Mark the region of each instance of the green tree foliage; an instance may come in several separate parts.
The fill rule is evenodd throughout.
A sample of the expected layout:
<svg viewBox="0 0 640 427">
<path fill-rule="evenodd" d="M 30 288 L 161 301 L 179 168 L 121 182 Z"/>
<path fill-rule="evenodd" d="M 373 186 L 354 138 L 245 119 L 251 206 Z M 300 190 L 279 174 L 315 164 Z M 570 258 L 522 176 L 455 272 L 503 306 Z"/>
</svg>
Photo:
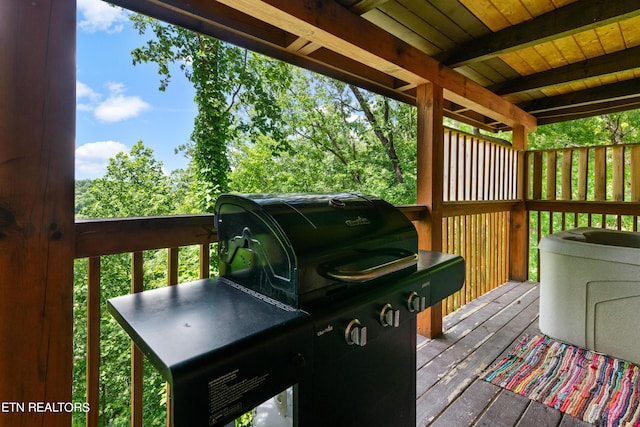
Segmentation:
<svg viewBox="0 0 640 427">
<path fill-rule="evenodd" d="M 142 15 L 132 15 L 133 26 L 142 34 L 149 32 L 155 37 L 144 46 L 133 50 L 133 63 L 152 62 L 158 64 L 158 72 L 161 76 L 160 90 L 164 90 L 170 82 L 172 64 L 177 64 L 196 89 L 195 101 L 199 109 L 191 138 L 193 145 L 182 148 L 189 150 L 193 159 L 194 177 L 198 184 L 199 200 L 202 210 L 211 212 L 217 195 L 228 190 L 228 176 L 230 169 L 227 153 L 227 146 L 242 135 L 248 136 L 267 135 L 280 144 L 286 144 L 280 125 L 281 113 L 276 98 L 288 87 L 290 67 L 285 64 L 191 31 L 163 23 Z"/>
<path fill-rule="evenodd" d="M 596 116 L 578 120 L 539 126 L 535 133 L 529 134 L 528 149 L 542 149 L 613 144 L 636 143 L 640 141 L 640 110 L 631 110 L 623 112 Z"/>
<path fill-rule="evenodd" d="M 79 217 L 101 218 L 162 215 L 175 210 L 175 200 L 171 181 L 164 173 L 162 169 L 162 163 L 155 160 L 152 149 L 144 146 L 141 140 L 132 147 L 130 153 L 119 152 L 114 158 L 110 159 L 105 177 L 94 180 L 85 205 L 79 212 Z"/>
<path fill-rule="evenodd" d="M 80 211 L 80 217 L 97 218 L 174 214 L 176 203 L 175 192 L 169 178 L 162 170 L 162 163 L 154 159 L 152 150 L 140 141 L 134 145 L 129 153 L 120 153 L 110 160 L 104 177 L 95 180 L 85 196 L 86 203 Z M 130 339 L 106 310 L 106 302 L 109 298 L 130 293 L 131 283 L 131 257 L 127 253 L 101 257 L 101 287 L 100 292 L 101 320 L 100 331 L 101 335 L 100 395 L 101 408 L 90 408 L 100 411 L 100 424 L 107 426 L 128 426 L 130 422 Z M 84 401 L 86 392 L 86 377 L 87 261 L 82 259 L 76 261 L 74 291 L 74 401 Z M 144 426 L 163 426 L 165 422 L 165 382 L 151 366 L 145 366 Z M 163 285 L 166 280 L 166 256 L 163 251 L 144 252 L 145 286 L 151 288 Z M 74 425 L 84 425 L 84 415 L 78 412 L 74 417 Z"/>
<path fill-rule="evenodd" d="M 233 170 L 231 177 L 231 190 L 244 192 L 293 192 L 360 191 L 377 195 L 396 203 L 409 203 L 415 199 L 415 108 L 399 103 L 328 78 L 300 70 L 294 70 L 290 91 L 281 99 L 288 140 L 288 150 L 282 150 L 281 144 L 267 137 L 235 143 L 231 152 Z"/>
<path fill-rule="evenodd" d="M 85 206 L 87 202 L 87 197 L 89 190 L 93 184 L 90 179 L 85 179 L 81 180 L 75 180 L 75 214 L 77 215 Z"/>
</svg>

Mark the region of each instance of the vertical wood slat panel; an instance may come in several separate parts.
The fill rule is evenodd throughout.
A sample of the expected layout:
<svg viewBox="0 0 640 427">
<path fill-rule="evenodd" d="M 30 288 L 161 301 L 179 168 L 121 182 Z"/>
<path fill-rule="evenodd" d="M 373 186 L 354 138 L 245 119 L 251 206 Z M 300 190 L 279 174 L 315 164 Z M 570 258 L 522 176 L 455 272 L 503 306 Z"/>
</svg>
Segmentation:
<svg viewBox="0 0 640 427">
<path fill-rule="evenodd" d="M 456 200 L 460 201 L 464 199 L 465 176 L 464 165 L 464 156 L 465 148 L 463 143 L 459 134 L 458 133 L 456 140 L 456 159 L 455 170 L 457 171 L 456 178 Z"/>
<path fill-rule="evenodd" d="M 504 170 L 502 178 L 504 189 L 503 198 L 504 200 L 513 198 L 511 194 L 511 184 L 513 177 L 513 171 L 511 168 L 511 152 L 508 150 L 503 148 L 504 164 Z"/>
<path fill-rule="evenodd" d="M 444 217 L 442 221 L 442 233 L 443 245 L 442 250 L 446 253 L 452 253 L 451 242 L 451 235 L 449 221 L 449 217 Z M 445 304 L 442 312 L 443 316 L 448 314 L 449 310 L 447 305 Z M 445 143 L 445 153 L 446 151 L 446 141 Z M 445 195 L 446 193 L 446 185 L 445 187 Z"/>
<path fill-rule="evenodd" d="M 463 218 L 465 239 L 464 242 L 465 249 L 464 250 L 464 259 L 468 261 L 471 257 L 471 247 L 469 239 L 473 232 L 471 228 L 471 216 L 466 214 Z M 464 297 L 463 304 L 465 304 L 473 299 L 475 293 L 473 287 L 469 286 L 466 291 Z M 465 277 L 469 277 L 471 269 L 471 264 L 465 267 Z"/>
<path fill-rule="evenodd" d="M 588 149 L 578 149 L 578 193 L 577 200 L 585 201 L 587 197 L 587 190 L 588 168 Z"/>
<path fill-rule="evenodd" d="M 631 194 L 630 201 L 635 202 L 640 202 L 640 173 L 631 173 Z M 635 145 L 630 148 L 631 152 L 630 156 L 631 160 L 631 171 L 636 171 L 640 170 L 640 145 Z"/>
<path fill-rule="evenodd" d="M 478 200 L 478 189 L 479 185 L 478 180 L 479 176 L 479 171 L 478 146 L 479 144 L 477 139 L 472 141 L 472 162 L 473 168 L 472 175 L 471 192 L 472 190 L 471 196 L 472 200 Z"/>
<path fill-rule="evenodd" d="M 505 147 L 500 147 L 500 178 L 499 180 L 501 188 L 500 191 L 500 196 L 499 196 L 501 200 L 506 200 L 507 198 L 508 175 L 507 172 L 507 160 L 506 155 L 507 153 Z"/>
<path fill-rule="evenodd" d="M 132 383 L 131 422 L 132 427 L 142 427 L 143 419 L 143 354 L 132 341 L 131 346 L 131 379 Z M 132 279 L 131 292 L 134 293 L 142 292 L 144 279 L 143 270 L 143 252 L 134 252 L 132 255 Z"/>
<path fill-rule="evenodd" d="M 492 289 L 497 286 L 498 272 L 499 260 L 498 237 L 498 214 L 494 212 L 490 214 L 491 222 L 491 234 L 492 238 L 491 245 L 490 243 L 493 262 L 492 263 L 492 270 L 491 277 Z"/>
<path fill-rule="evenodd" d="M 447 217 L 442 219 L 443 251 L 459 254 L 465 258 L 465 281 L 461 290 L 443 300 L 443 315 L 448 314 L 507 281 L 509 276 L 509 265 L 508 261 L 509 247 L 508 242 L 502 241 L 509 238 L 509 212 L 497 212 Z"/>
<path fill-rule="evenodd" d="M 561 172 L 562 200 L 572 200 L 572 168 L 573 150 L 562 150 L 562 157 Z"/>
<path fill-rule="evenodd" d="M 542 152 L 535 152 L 531 155 L 533 155 L 533 183 L 532 181 L 533 191 L 532 197 L 534 200 L 538 200 L 542 198 Z"/>
<path fill-rule="evenodd" d="M 556 193 L 557 195 L 556 186 L 556 173 L 557 157 L 555 151 L 551 151 L 547 153 L 547 177 L 546 200 L 556 200 Z"/>
<path fill-rule="evenodd" d="M 452 201 L 451 192 L 451 178 L 450 174 L 451 164 L 451 136 L 452 132 L 445 132 L 443 143 L 443 154 L 445 167 L 443 169 L 443 201 Z"/>
<path fill-rule="evenodd" d="M 478 200 L 485 200 L 484 191 L 485 185 L 484 187 L 485 178 L 487 174 L 487 166 L 484 149 L 485 145 L 483 142 L 479 141 L 477 143 L 477 148 L 479 171 L 477 197 Z"/>
<path fill-rule="evenodd" d="M 469 239 L 469 243 L 471 247 L 471 252 L 470 267 L 469 265 L 470 272 L 468 276 L 469 280 L 476 291 L 476 293 L 478 292 L 477 283 L 477 264 L 479 259 L 481 259 L 478 254 L 478 248 L 477 239 L 480 232 L 478 226 L 477 215 L 472 215 L 472 233 Z"/>
<path fill-rule="evenodd" d="M 601 201 L 607 200 L 606 199 L 606 148 L 605 147 L 598 147 L 594 149 L 594 200 Z"/>
<path fill-rule="evenodd" d="M 615 201 L 624 201 L 624 146 L 617 146 L 612 148 L 612 199 Z"/>
<path fill-rule="evenodd" d="M 464 177 L 463 194 L 464 200 L 472 200 L 472 184 L 473 179 L 472 170 L 472 145 L 474 138 L 463 134 L 463 161 Z"/>
<path fill-rule="evenodd" d="M 464 286 L 461 290 L 451 295 L 447 298 L 447 302 L 446 307 L 443 307 L 442 316 L 443 314 L 444 317 L 445 313 L 450 313 L 455 310 L 455 303 L 456 295 L 460 300 L 460 295 L 464 293 Z M 454 230 L 454 234 L 452 237 L 456 238 L 458 234 Z M 457 251 L 459 254 L 459 249 Z"/>
<path fill-rule="evenodd" d="M 497 192 L 497 181 L 498 181 L 496 164 L 497 164 L 496 158 L 497 158 L 496 148 L 496 144 L 489 144 L 490 148 L 490 163 L 491 167 L 490 186 L 490 196 L 489 200 L 495 200 Z"/>
<path fill-rule="evenodd" d="M 450 184 L 449 186 L 450 190 L 450 194 L 449 196 L 450 200 L 454 201 L 458 200 L 457 197 L 457 190 L 458 184 L 457 173 L 458 175 L 457 166 L 457 138 L 450 134 L 450 138 L 448 147 L 450 151 L 450 160 L 448 170 Z"/>
<path fill-rule="evenodd" d="M 98 426 L 99 418 L 99 382 L 100 360 L 100 328 L 101 316 L 100 309 L 101 257 L 92 257 L 88 259 L 88 278 L 87 301 L 87 351 L 86 384 L 87 402 L 91 410 L 86 413 L 86 427 L 94 427 Z"/>
</svg>

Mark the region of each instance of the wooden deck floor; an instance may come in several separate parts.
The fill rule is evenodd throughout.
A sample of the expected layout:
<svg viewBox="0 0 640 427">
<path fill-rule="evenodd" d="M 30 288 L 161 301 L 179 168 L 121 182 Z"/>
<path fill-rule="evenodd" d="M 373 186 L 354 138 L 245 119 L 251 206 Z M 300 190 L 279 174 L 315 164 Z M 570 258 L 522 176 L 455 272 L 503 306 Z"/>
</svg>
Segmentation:
<svg viewBox="0 0 640 427">
<path fill-rule="evenodd" d="M 538 284 L 529 282 L 509 282 L 466 305 L 443 319 L 444 336 L 431 340 L 419 337 L 417 357 L 417 426 L 495 426 L 592 426 L 580 420 L 491 384 L 477 378 L 485 369 L 505 355 L 525 332 L 538 332 Z"/>
</svg>

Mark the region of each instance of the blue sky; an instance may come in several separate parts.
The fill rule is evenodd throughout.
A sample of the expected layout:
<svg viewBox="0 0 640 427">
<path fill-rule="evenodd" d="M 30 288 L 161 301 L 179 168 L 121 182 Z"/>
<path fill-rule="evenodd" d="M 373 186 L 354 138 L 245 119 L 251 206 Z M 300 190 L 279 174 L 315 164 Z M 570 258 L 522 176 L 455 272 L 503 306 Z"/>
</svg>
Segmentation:
<svg viewBox="0 0 640 427">
<path fill-rule="evenodd" d="M 138 140 L 142 140 L 146 146 L 152 148 L 156 159 L 162 161 L 166 173 L 174 169 L 186 167 L 187 161 L 182 153 L 174 154 L 175 148 L 188 141 L 193 127 L 193 120 L 197 112 L 194 100 L 194 89 L 177 67 L 172 74 L 172 80 L 165 92 L 158 91 L 160 77 L 154 64 L 132 65 L 131 49 L 144 45 L 149 36 L 142 36 L 133 30 L 127 18 L 128 12 L 114 8 L 99 0 L 77 0 L 77 57 L 76 91 L 77 107 L 76 130 L 76 179 L 95 178 L 103 176 L 109 159 L 120 151 L 129 151 Z"/>
</svg>

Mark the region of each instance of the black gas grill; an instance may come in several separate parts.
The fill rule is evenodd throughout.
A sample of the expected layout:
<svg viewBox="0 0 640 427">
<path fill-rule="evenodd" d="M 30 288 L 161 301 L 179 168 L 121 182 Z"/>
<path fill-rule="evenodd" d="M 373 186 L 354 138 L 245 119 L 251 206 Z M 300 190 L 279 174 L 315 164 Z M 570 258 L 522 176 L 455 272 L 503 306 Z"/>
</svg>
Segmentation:
<svg viewBox="0 0 640 427">
<path fill-rule="evenodd" d="M 381 199 L 360 194 L 346 193 L 339 194 L 259 195 L 223 195 L 217 200 L 215 218 L 219 239 L 220 277 L 111 299 L 109 310 L 172 386 L 172 411 L 175 426 L 221 426 L 276 394 L 282 415 L 292 405 L 289 416 L 297 426 L 415 426 L 416 314 L 458 290 L 464 279 L 464 262 L 460 256 L 418 250 L 415 228 L 401 212 Z"/>
</svg>

